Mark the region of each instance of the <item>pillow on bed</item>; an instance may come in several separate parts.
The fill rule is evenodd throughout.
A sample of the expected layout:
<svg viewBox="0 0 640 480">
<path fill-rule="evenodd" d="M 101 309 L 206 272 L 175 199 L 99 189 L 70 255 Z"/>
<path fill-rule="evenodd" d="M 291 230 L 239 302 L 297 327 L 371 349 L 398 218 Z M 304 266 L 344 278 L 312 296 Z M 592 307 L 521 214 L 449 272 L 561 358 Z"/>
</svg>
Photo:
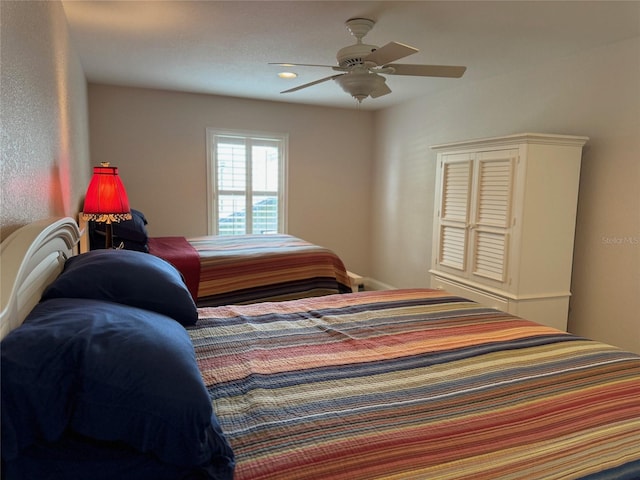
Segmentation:
<svg viewBox="0 0 640 480">
<path fill-rule="evenodd" d="M 56 298 L 81 298 L 106 300 L 153 311 L 169 316 L 184 325 L 193 325 L 197 320 L 197 308 L 180 272 L 169 263 L 159 257 L 134 251 L 103 249 L 89 252 L 69 258 L 66 262 L 64 270 L 54 282 L 45 289 L 41 300 Z"/>
<path fill-rule="evenodd" d="M 221 431 L 211 406 L 211 402 L 197 365 L 193 346 L 185 329 L 168 317 L 152 312 L 109 302 L 81 299 L 53 299 L 37 305 L 22 325 L 9 334 L 1 343 L 1 397 L 2 459 L 15 459 L 20 451 L 39 441 L 57 441 L 68 429 L 96 440 L 122 442 L 141 452 L 152 453 L 163 462 L 185 466 L 204 466 L 212 462 L 230 473 L 233 466 L 233 454 Z"/>
<path fill-rule="evenodd" d="M 148 253 L 148 233 L 146 227 L 148 223 L 146 218 L 143 213 L 135 209 L 131 209 L 132 219 L 116 222 L 112 224 L 113 243 L 116 246 L 123 242 L 125 249 L 145 252 Z M 105 224 L 91 221 L 89 224 L 89 234 L 91 249 L 99 249 L 104 248 L 105 242 Z"/>
</svg>

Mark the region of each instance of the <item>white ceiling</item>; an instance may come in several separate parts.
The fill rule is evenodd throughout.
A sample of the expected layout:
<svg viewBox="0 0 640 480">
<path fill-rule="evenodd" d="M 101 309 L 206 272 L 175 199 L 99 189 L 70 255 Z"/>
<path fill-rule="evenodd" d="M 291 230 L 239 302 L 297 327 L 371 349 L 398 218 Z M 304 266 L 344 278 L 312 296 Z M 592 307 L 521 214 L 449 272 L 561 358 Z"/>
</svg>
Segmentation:
<svg viewBox="0 0 640 480">
<path fill-rule="evenodd" d="M 376 21 L 375 27 L 365 38 L 365 43 L 381 46 L 393 40 L 417 47 L 420 51 L 396 63 L 464 65 L 469 68 L 461 79 L 389 76 L 387 82 L 394 93 L 375 99 L 366 99 L 359 108 L 380 109 L 461 82 L 472 82 L 569 56 L 577 52 L 640 35 L 640 1 L 335 1 L 95 1 L 63 0 L 73 43 L 90 82 L 164 89 L 310 104 L 355 108 L 355 101 L 332 80 L 287 95 L 278 92 L 337 73 L 329 68 L 297 67 L 298 79 L 285 81 L 275 75 L 283 69 L 268 62 L 283 62 L 334 65 L 337 51 L 355 41 L 345 26 L 345 20 L 354 17 L 365 17 Z"/>
</svg>

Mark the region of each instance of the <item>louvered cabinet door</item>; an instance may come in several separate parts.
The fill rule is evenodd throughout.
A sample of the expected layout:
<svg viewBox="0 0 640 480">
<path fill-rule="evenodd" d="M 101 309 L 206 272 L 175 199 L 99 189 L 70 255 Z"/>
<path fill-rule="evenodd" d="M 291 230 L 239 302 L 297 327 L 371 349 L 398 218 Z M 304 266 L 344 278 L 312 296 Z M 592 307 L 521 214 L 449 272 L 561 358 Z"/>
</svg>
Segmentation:
<svg viewBox="0 0 640 480">
<path fill-rule="evenodd" d="M 567 325 L 577 201 L 582 147 L 589 138 L 565 135 L 525 133 L 499 137 L 471 140 L 432 146 L 437 152 L 434 218 L 432 245 L 431 286 L 528 319 L 563 330 Z"/>
<path fill-rule="evenodd" d="M 472 209 L 470 227 L 470 241 L 471 275 L 478 280 L 488 280 L 500 287 L 508 281 L 509 240 L 512 223 L 512 215 L 514 172 L 519 150 L 496 150 L 498 151 L 479 152 L 476 157 Z"/>
<path fill-rule="evenodd" d="M 473 158 L 470 154 L 443 156 L 440 167 L 441 179 L 440 183 L 441 189 L 438 212 L 439 222 L 439 234 L 437 240 L 437 255 L 436 262 L 442 267 L 449 269 L 458 274 L 462 274 L 467 270 L 468 236 L 468 229 L 470 214 L 470 202 L 472 189 L 473 167 Z"/>
</svg>

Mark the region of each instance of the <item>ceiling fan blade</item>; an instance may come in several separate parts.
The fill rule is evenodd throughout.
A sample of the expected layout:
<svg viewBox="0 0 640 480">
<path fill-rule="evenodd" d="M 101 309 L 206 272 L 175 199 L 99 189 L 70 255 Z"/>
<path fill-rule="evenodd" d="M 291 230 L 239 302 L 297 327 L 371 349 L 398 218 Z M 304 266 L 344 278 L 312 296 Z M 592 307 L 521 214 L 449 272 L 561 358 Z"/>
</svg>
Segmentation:
<svg viewBox="0 0 640 480">
<path fill-rule="evenodd" d="M 405 64 L 388 64 L 384 66 L 393 68 L 393 72 L 387 72 L 388 74 L 399 75 L 437 77 L 460 78 L 466 70 L 466 67 L 462 66 L 427 65 Z"/>
<path fill-rule="evenodd" d="M 343 75 L 345 74 L 337 74 L 327 77 L 311 82 L 292 88 L 281 92 L 279 93 L 289 93 L 294 92 L 311 86 L 330 80 Z"/>
<path fill-rule="evenodd" d="M 287 62 L 270 62 L 267 64 L 272 65 L 277 65 L 285 67 L 301 66 L 318 67 L 324 67 L 333 68 L 336 66 L 332 65 L 310 64 L 291 63 Z"/>
<path fill-rule="evenodd" d="M 419 50 L 413 47 L 397 42 L 391 42 L 379 48 L 368 55 L 362 60 L 365 62 L 372 62 L 378 65 L 385 65 L 388 63 L 418 52 Z"/>
<path fill-rule="evenodd" d="M 383 83 L 383 84 L 374 90 L 370 95 L 371 98 L 377 98 L 393 92 L 391 90 L 386 83 Z"/>
</svg>

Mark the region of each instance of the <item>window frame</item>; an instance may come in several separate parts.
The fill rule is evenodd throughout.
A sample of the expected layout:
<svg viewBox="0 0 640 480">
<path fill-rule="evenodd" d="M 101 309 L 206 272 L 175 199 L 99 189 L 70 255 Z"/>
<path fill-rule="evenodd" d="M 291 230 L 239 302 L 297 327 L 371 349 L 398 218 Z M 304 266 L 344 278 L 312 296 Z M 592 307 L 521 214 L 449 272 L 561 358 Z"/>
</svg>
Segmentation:
<svg viewBox="0 0 640 480">
<path fill-rule="evenodd" d="M 208 235 L 218 235 L 218 194 L 217 147 L 216 137 L 233 137 L 245 140 L 246 145 L 251 146 L 251 141 L 266 141 L 279 143 L 278 174 L 278 190 L 277 195 L 278 207 L 277 211 L 278 219 L 278 233 L 287 233 L 287 220 L 288 212 L 287 208 L 288 186 L 288 134 L 271 132 L 221 129 L 209 127 L 206 129 L 207 171 L 207 229 Z M 250 161 L 251 155 L 247 155 L 247 181 L 251 180 L 252 172 Z M 249 200 L 253 194 L 260 194 L 260 191 L 254 192 L 251 186 L 247 185 L 245 191 Z"/>
</svg>

